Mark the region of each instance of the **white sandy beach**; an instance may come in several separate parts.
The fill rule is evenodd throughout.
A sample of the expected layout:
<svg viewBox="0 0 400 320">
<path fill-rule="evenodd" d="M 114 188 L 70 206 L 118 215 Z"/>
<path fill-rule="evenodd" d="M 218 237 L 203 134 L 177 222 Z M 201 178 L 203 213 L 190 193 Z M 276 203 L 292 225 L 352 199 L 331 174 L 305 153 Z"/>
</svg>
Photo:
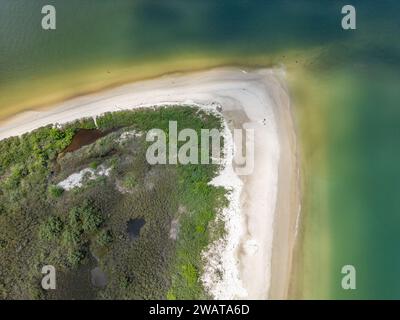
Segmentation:
<svg viewBox="0 0 400 320">
<path fill-rule="evenodd" d="M 296 231 L 296 222 L 299 206 L 297 159 L 295 133 L 290 110 L 290 100 L 284 82 L 284 71 L 280 69 L 243 70 L 236 68 L 219 68 L 211 70 L 187 74 L 176 74 L 126 85 L 94 94 L 71 99 L 44 111 L 32 111 L 21 114 L 0 125 L 0 139 L 21 134 L 51 123 L 64 123 L 85 117 L 94 117 L 105 112 L 167 104 L 180 104 L 221 107 L 221 112 L 229 129 L 238 128 L 253 128 L 255 133 L 255 151 L 254 170 L 250 175 L 237 177 L 233 174 L 232 163 L 228 163 L 216 184 L 232 188 L 231 205 L 224 213 L 226 219 L 228 235 L 224 242 L 208 249 L 220 255 L 220 259 L 210 260 L 206 270 L 211 274 L 215 264 L 221 263 L 224 270 L 224 278 L 218 281 L 207 275 L 202 275 L 206 285 L 216 299 L 251 298 L 249 299 L 285 298 L 288 292 L 292 257 Z M 217 252 L 223 246 L 223 252 Z"/>
</svg>

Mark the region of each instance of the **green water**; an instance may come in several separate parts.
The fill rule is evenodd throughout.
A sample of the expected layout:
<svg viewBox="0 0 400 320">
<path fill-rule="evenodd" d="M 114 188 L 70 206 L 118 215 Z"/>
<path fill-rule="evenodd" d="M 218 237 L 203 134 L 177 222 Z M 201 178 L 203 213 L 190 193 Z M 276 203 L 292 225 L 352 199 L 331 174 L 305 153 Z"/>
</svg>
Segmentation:
<svg viewBox="0 0 400 320">
<path fill-rule="evenodd" d="M 316 0 L 278 1 L 189 0 L 181 1 L 165 1 L 45 0 L 0 0 L 0 93 L 2 87 L 25 80 L 36 82 L 64 71 L 99 66 L 105 70 L 115 64 L 141 65 L 180 55 L 216 56 L 249 62 L 253 56 L 281 55 L 284 64 L 287 51 L 300 50 L 305 53 L 319 47 L 317 58 L 304 66 L 316 81 L 329 90 L 322 93 L 327 96 L 316 107 L 323 116 L 320 120 L 326 133 L 322 144 L 314 147 L 324 150 L 326 174 L 318 170 L 320 164 L 310 162 L 309 187 L 306 191 L 312 200 L 305 215 L 305 239 L 304 256 L 301 261 L 306 267 L 307 276 L 302 274 L 296 276 L 305 278 L 309 289 L 302 296 L 308 298 L 400 298 L 400 89 L 400 44 L 398 38 L 400 31 L 400 3 L 396 1 L 350 1 L 357 8 L 357 31 L 343 31 L 340 26 L 341 8 L 347 1 Z M 54 4 L 57 10 L 57 31 L 43 32 L 40 27 L 41 7 L 45 4 Z M 341 290 L 341 267 L 347 264 L 355 265 L 357 272 L 357 289 L 353 291 Z M 326 197 L 327 208 L 323 208 L 322 197 Z M 327 242 L 319 242 L 321 236 L 327 237 Z M 24 89 L 29 91 L 29 84 L 23 83 Z M 310 128 L 316 124 L 310 117 Z M 304 63 L 300 54 L 299 63 Z M 294 93 L 294 102 L 299 101 Z M 310 141 L 299 141 L 306 145 Z M 321 277 L 330 281 L 320 281 Z"/>
<path fill-rule="evenodd" d="M 39 72 L 48 73 L 100 63 L 106 66 L 112 62 L 138 61 L 157 59 L 182 53 L 189 54 L 207 53 L 234 56 L 244 56 L 327 43 L 347 36 L 338 26 L 338 15 L 339 5 L 332 5 L 331 1 L 218 1 L 208 0 L 196 1 L 190 0 L 186 1 L 122 0 L 117 1 L 103 0 L 35 1 L 1 0 L 1 9 L 0 13 L 2 53 L 0 57 L 0 73 L 2 81 L 10 81 L 25 76 L 34 76 Z M 57 30 L 45 33 L 40 26 L 41 8 L 44 4 L 54 4 L 57 11 Z"/>
<path fill-rule="evenodd" d="M 329 122 L 330 137 L 329 142 L 329 167 L 331 168 L 329 185 L 330 219 L 332 229 L 334 262 L 333 266 L 337 271 L 345 264 L 352 264 L 357 267 L 358 292 L 345 292 L 341 290 L 338 273 L 335 281 L 338 285 L 333 290 L 335 296 L 365 298 L 400 298 L 400 275 L 399 234 L 400 218 L 399 177 L 400 151 L 399 147 L 400 129 L 399 104 L 400 98 L 398 74 L 388 72 L 383 75 L 380 70 L 375 72 L 359 72 L 351 81 L 351 90 L 335 101 L 343 105 L 346 109 L 331 105 L 332 117 Z"/>
</svg>

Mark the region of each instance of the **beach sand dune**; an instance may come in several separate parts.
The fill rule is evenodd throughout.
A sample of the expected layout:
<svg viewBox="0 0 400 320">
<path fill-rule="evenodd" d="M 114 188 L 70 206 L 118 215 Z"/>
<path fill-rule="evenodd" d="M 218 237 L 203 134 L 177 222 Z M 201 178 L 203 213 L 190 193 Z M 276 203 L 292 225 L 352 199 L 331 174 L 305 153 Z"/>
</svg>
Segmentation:
<svg viewBox="0 0 400 320">
<path fill-rule="evenodd" d="M 236 195 L 237 207 L 231 206 L 227 216 L 232 215 L 236 222 L 228 225 L 228 233 L 223 253 L 225 278 L 214 293 L 215 298 L 248 298 L 257 299 L 286 297 L 289 284 L 291 260 L 296 232 L 295 228 L 299 205 L 296 139 L 290 108 L 290 101 L 284 80 L 285 76 L 283 69 L 262 69 L 244 70 L 237 68 L 219 68 L 195 73 L 167 75 L 153 80 L 137 82 L 97 93 L 68 100 L 44 111 L 24 113 L 2 124 L 0 128 L 0 139 L 21 134 L 51 123 L 64 123 L 85 117 L 95 117 L 105 112 L 151 106 L 180 104 L 205 106 L 220 109 L 227 127 L 231 130 L 235 128 L 254 128 L 254 170 L 248 175 L 239 176 L 240 183 L 225 184 L 233 189 L 240 188 Z"/>
</svg>

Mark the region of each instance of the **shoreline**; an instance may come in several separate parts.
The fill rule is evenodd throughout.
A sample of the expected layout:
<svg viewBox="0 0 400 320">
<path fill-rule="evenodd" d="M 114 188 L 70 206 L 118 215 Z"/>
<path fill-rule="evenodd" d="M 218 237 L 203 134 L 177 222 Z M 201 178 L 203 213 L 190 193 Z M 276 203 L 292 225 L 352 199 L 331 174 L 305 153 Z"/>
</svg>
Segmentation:
<svg viewBox="0 0 400 320">
<path fill-rule="evenodd" d="M 282 125 L 278 126 L 280 143 L 283 150 L 281 160 L 279 166 L 279 178 L 278 187 L 277 206 L 275 214 L 276 222 L 274 225 L 274 245 L 272 251 L 272 274 L 273 276 L 269 293 L 270 299 L 287 299 L 290 293 L 293 274 L 294 255 L 298 240 L 301 216 L 301 180 L 299 166 L 299 156 L 296 135 L 296 130 L 287 85 L 281 80 L 277 85 L 283 86 L 283 92 L 273 98 L 284 103 L 277 103 L 282 107 L 275 110 L 278 114 L 278 118 Z M 281 255 L 282 244 L 286 245 L 287 255 Z M 291 130 L 283 130 L 284 126 Z"/>
<path fill-rule="evenodd" d="M 240 201 L 243 233 L 238 248 L 232 248 L 237 253 L 233 258 L 237 265 L 239 280 L 247 294 L 246 296 L 239 287 L 220 289 L 226 291 L 222 297 L 259 299 L 288 297 L 287 287 L 289 282 L 293 248 L 295 239 L 293 232 L 293 218 L 297 219 L 297 214 L 293 208 L 298 207 L 298 189 L 294 180 L 293 171 L 297 171 L 296 151 L 293 142 L 295 138 L 290 112 L 290 102 L 286 90 L 282 85 L 282 69 L 262 69 L 249 71 L 226 67 L 187 74 L 174 74 L 155 79 L 137 82 L 89 95 L 79 97 L 62 102 L 47 110 L 26 112 L 0 124 L 0 139 L 21 134 L 47 124 L 60 124 L 86 117 L 95 117 L 103 113 L 149 106 L 174 104 L 197 105 L 205 106 L 218 105 L 222 107 L 222 114 L 230 129 L 246 127 L 253 128 L 255 132 L 255 164 L 253 173 L 248 176 L 239 176 L 243 183 Z"/>
</svg>

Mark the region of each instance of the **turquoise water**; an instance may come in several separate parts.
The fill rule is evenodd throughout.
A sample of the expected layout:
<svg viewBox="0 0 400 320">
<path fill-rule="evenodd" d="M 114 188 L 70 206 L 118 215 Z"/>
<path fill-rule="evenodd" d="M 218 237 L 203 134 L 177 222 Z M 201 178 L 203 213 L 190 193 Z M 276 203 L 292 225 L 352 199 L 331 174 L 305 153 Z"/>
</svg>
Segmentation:
<svg viewBox="0 0 400 320">
<path fill-rule="evenodd" d="M 330 191 L 330 217 L 333 240 L 334 270 L 340 270 L 344 264 L 353 264 L 357 269 L 357 280 L 359 289 L 355 292 L 341 290 L 339 272 L 335 280 L 336 286 L 333 291 L 335 296 L 343 298 L 371 298 L 375 299 L 388 298 L 400 298 L 400 255 L 398 250 L 400 242 L 400 202 L 399 198 L 400 158 L 399 140 L 400 136 L 400 111 L 399 107 L 400 95 L 398 74 L 388 72 L 383 75 L 375 72 L 360 72 L 352 76 L 356 77 L 350 94 L 337 98 L 345 107 L 339 109 L 342 115 L 333 115 L 329 124 L 331 135 L 329 143 L 329 165 L 331 169 L 329 185 Z"/>
<path fill-rule="evenodd" d="M 325 262 L 321 259 L 329 253 L 330 268 L 323 276 L 331 279 L 331 285 L 325 289 L 311 274 L 309 286 L 313 288 L 307 298 L 400 298 L 400 167 L 400 44 L 398 38 L 400 31 L 400 1 L 350 1 L 357 8 L 357 31 L 344 31 L 340 28 L 341 8 L 348 1 L 312 0 L 283 1 L 186 0 L 157 1 L 55 0 L 0 0 L 0 87 L 26 79 L 36 82 L 52 75 L 58 75 L 68 70 L 101 65 L 105 70 L 115 63 L 139 65 L 182 54 L 193 55 L 231 57 L 248 61 L 254 56 L 281 55 L 284 64 L 286 52 L 301 49 L 303 53 L 319 47 L 319 53 L 311 63 L 300 55 L 299 61 L 317 80 L 330 86 L 329 101 L 317 105 L 326 116 L 322 121 L 327 133 L 325 140 L 327 176 L 323 176 L 316 170 L 311 172 L 312 178 L 327 190 L 328 210 L 323 211 L 317 198 L 306 214 L 309 221 L 321 221 L 321 229 L 329 231 L 330 248 L 318 247 L 305 262 L 315 270 L 321 269 Z M 41 16 L 40 9 L 45 4 L 54 4 L 57 11 L 57 31 L 43 32 L 40 26 Z M 346 264 L 355 265 L 357 272 L 357 291 L 345 291 L 340 288 L 341 267 Z M 311 232 L 304 237 L 318 241 Z"/>
</svg>

